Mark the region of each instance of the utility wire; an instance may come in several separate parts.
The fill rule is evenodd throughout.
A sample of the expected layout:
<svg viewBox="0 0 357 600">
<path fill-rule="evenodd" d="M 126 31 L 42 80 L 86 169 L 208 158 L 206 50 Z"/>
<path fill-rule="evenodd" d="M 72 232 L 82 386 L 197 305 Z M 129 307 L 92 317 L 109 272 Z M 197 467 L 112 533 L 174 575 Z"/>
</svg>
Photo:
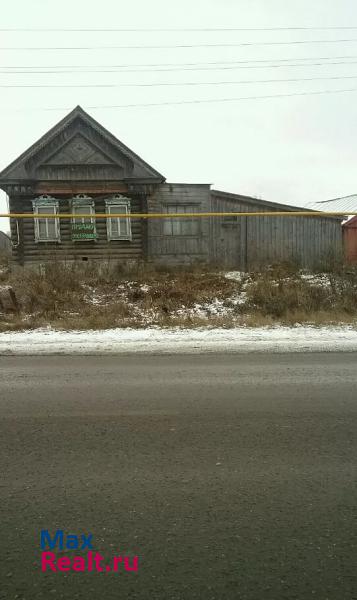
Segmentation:
<svg viewBox="0 0 357 600">
<path fill-rule="evenodd" d="M 1 65 L 1 68 L 6 69 L 14 69 L 18 68 L 25 69 L 39 69 L 50 68 L 55 69 L 70 68 L 74 69 L 89 68 L 111 68 L 144 67 L 172 67 L 209 65 L 231 65 L 239 64 L 272 63 L 270 62 L 278 63 L 317 60 L 338 60 L 353 59 L 357 58 L 357 55 L 344 55 L 342 56 L 333 56 L 294 58 L 294 57 L 282 59 L 264 59 L 224 61 L 225 60 L 219 61 L 179 63 L 128 63 L 109 65 L 52 65 L 48 66 L 38 65 L 27 66 L 21 65 L 11 65 L 7 66 Z"/>
<path fill-rule="evenodd" d="M 86 110 L 93 110 L 116 109 L 125 108 L 148 107 L 154 107 L 165 106 L 198 104 L 215 103 L 224 103 L 249 100 L 260 100 L 280 98 L 311 96 L 346 93 L 357 92 L 357 88 L 351 88 L 349 89 L 327 90 L 308 92 L 300 92 L 276 94 L 257 96 L 249 96 L 228 98 L 188 100 L 146 103 L 127 104 L 117 105 L 102 105 L 86 106 Z M 4 112 L 5 110 L 17 112 L 32 111 L 48 112 L 59 111 L 69 111 L 74 107 L 55 107 L 51 108 L 47 107 L 31 108 L 27 107 L 18 109 L 14 108 L 2 108 L 1 111 Z"/>
<path fill-rule="evenodd" d="M 326 62 L 289 64 L 291 63 L 267 65 L 241 65 L 217 67 L 186 67 L 178 68 L 140 69 L 127 69 L 123 70 L 117 69 L 87 69 L 75 70 L 71 69 L 51 70 L 0 70 L 0 74 L 7 74 L 11 75 L 18 74 L 50 74 L 57 75 L 66 74 L 87 73 L 91 74 L 98 73 L 118 73 L 122 74 L 129 73 L 147 73 L 170 72 L 174 73 L 184 71 L 188 72 L 207 71 L 243 70 L 248 69 L 268 69 L 294 67 L 311 67 L 320 66 L 353 65 L 357 64 L 357 61 L 340 61 L 336 62 Z"/>
<path fill-rule="evenodd" d="M 208 44 L 189 44 L 167 45 L 129 45 L 91 46 L 79 46 L 39 47 L 5 47 L 7 46 L 0 47 L 0 50 L 11 51 L 58 51 L 63 50 L 67 51 L 86 50 L 105 50 L 128 49 L 179 49 L 186 48 L 237 47 L 266 46 L 277 46 L 294 45 L 313 44 L 336 43 L 342 43 L 357 42 L 357 38 L 350 38 L 352 39 L 316 40 L 306 40 L 263 42 L 220 43 Z"/>
<path fill-rule="evenodd" d="M 253 84 L 276 83 L 295 82 L 316 81 L 353 79 L 357 79 L 357 75 L 353 76 L 318 77 L 304 78 L 275 79 L 255 80 L 222 81 L 198 82 L 166 82 L 144 83 L 131 83 L 109 84 L 63 84 L 56 85 L 48 84 L 12 85 L 0 85 L 0 88 L 4 89 L 21 88 L 53 88 L 57 89 L 68 88 L 110 88 L 133 87 L 141 87 L 184 86 L 195 86 L 206 85 L 210 86 L 240 84 Z"/>
<path fill-rule="evenodd" d="M 277 26 L 279 27 L 241 28 L 181 28 L 46 28 L 0 28 L 0 32 L 39 32 L 43 33 L 52 32 L 133 32 L 151 32 L 155 33 L 160 32 L 246 32 L 290 31 L 322 31 L 357 30 L 357 26 L 317 26 L 285 27 Z"/>
<path fill-rule="evenodd" d="M 52 88 L 56 89 L 71 88 L 111 88 L 134 87 L 157 87 L 170 86 L 180 87 L 205 85 L 210 86 L 227 85 L 279 83 L 294 82 L 319 81 L 334 80 L 357 79 L 357 75 L 351 76 L 336 76 L 300 78 L 276 79 L 250 80 L 227 81 L 193 82 L 166 82 L 144 83 L 123 83 L 117 84 L 113 83 L 107 84 L 61 84 L 57 85 L 47 84 L 30 84 L 0 85 L 0 89 L 27 88 Z"/>
</svg>

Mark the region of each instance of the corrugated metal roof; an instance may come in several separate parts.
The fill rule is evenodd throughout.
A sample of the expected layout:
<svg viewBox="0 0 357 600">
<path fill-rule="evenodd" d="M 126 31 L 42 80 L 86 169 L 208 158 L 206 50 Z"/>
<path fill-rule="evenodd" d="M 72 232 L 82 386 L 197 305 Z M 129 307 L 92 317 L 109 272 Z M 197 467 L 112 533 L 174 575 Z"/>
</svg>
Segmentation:
<svg viewBox="0 0 357 600">
<path fill-rule="evenodd" d="M 325 201 L 315 202 L 310 202 L 305 207 L 311 210 L 332 211 L 343 211 L 343 213 L 347 215 L 354 212 L 357 212 L 357 194 L 348 196 Z"/>
</svg>

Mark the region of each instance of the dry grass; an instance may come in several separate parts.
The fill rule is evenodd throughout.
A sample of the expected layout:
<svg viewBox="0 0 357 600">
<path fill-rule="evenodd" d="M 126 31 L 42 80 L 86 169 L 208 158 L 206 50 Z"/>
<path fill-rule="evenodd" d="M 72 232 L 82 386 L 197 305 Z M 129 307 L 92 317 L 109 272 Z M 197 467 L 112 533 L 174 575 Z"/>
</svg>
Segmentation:
<svg viewBox="0 0 357 600">
<path fill-rule="evenodd" d="M 322 276 L 303 275 L 294 264 L 281 264 L 244 276 L 237 280 L 227 279 L 218 269 L 197 267 L 164 269 L 142 264 L 114 270 L 110 265 L 80 264 L 66 264 L 54 262 L 40 269 L 17 269 L 13 273 L 5 263 L 0 268 L 0 281 L 12 287 L 21 306 L 18 314 L 0 313 L 0 331 L 28 329 L 50 325 L 59 329 L 104 329 L 116 327 L 145 327 L 149 326 L 194 328 L 201 327 L 271 326 L 277 324 L 311 323 L 316 325 L 357 322 L 357 268 L 341 267 Z"/>
<path fill-rule="evenodd" d="M 328 320 L 345 322 L 357 317 L 357 269 L 345 267 L 336 272 L 331 272 L 325 275 L 322 280 L 317 277 L 308 279 L 299 271 L 284 270 L 280 266 L 266 270 L 256 276 L 247 290 L 247 302 L 251 310 L 284 322 L 295 322 L 324 321 Z"/>
<path fill-rule="evenodd" d="M 177 269 L 158 269 L 140 264 L 130 269 L 115 269 L 99 268 L 94 265 L 84 265 L 53 263 L 45 266 L 41 269 L 25 269 L 17 270 L 8 276 L 7 282 L 14 290 L 21 308 L 21 315 L 0 315 L 0 330 L 27 328 L 48 324 L 65 329 L 99 329 L 115 327 L 142 327 L 148 324 L 166 326 L 171 322 L 179 325 L 184 321 L 187 325 L 195 326 L 193 316 L 175 318 L 174 313 L 183 307 L 188 310 L 196 304 L 211 303 L 217 296 L 228 298 L 237 286 L 218 272 L 214 273 L 197 268 Z"/>
</svg>

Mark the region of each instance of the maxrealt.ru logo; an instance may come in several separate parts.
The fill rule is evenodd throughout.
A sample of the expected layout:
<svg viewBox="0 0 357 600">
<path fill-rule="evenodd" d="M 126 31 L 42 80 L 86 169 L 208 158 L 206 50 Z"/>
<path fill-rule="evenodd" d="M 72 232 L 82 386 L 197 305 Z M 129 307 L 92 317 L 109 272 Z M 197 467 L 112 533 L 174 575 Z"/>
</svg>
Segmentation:
<svg viewBox="0 0 357 600">
<path fill-rule="evenodd" d="M 122 555 L 117 555 L 112 557 L 106 565 L 104 562 L 104 557 L 93 549 L 93 534 L 65 534 L 63 530 L 57 530 L 53 535 L 47 530 L 42 530 L 40 543 L 42 552 L 41 555 L 41 567 L 42 571 L 63 572 L 71 571 L 80 572 L 130 572 L 134 572 L 138 571 L 138 556 L 129 557 Z M 72 555 L 58 556 L 56 552 L 70 551 L 72 550 L 86 553 L 83 555 Z"/>
</svg>

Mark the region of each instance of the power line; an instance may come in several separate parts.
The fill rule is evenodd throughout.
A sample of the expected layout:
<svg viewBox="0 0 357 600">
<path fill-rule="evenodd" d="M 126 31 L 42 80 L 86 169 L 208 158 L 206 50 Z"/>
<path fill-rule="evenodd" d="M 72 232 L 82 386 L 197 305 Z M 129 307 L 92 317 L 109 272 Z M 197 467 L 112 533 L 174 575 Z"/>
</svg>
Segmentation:
<svg viewBox="0 0 357 600">
<path fill-rule="evenodd" d="M 306 67 L 324 66 L 351 65 L 357 64 L 357 61 L 338 61 L 336 62 L 300 63 L 296 64 L 284 63 L 285 64 L 262 65 L 242 65 L 215 67 L 189 67 L 149 69 L 127 69 L 123 70 L 117 69 L 86 69 L 78 70 L 72 69 L 64 70 L 12 70 L 0 70 L 0 74 L 50 74 L 57 75 L 83 73 L 81 74 L 110 73 L 141 73 L 176 72 L 218 71 L 247 69 L 264 69 Z"/>
<path fill-rule="evenodd" d="M 69 33 L 74 32 L 134 32 L 151 32 L 155 33 L 160 32 L 242 32 L 257 32 L 280 31 L 327 31 L 350 30 L 357 30 L 357 26 L 303 26 L 285 27 L 280 26 L 276 27 L 244 28 L 156 28 L 0 28 L 0 32 L 39 32 L 43 33 L 52 32 L 65 32 Z"/>
<path fill-rule="evenodd" d="M 206 99 L 160 102 L 113 105 L 104 105 L 86 106 L 85 109 L 90 110 L 117 109 L 124 108 L 149 107 L 154 107 L 165 106 L 198 104 L 215 103 L 224 103 L 249 100 L 260 100 L 280 98 L 311 96 L 335 94 L 344 93 L 357 92 L 357 88 L 351 88 L 349 89 L 327 90 L 308 92 L 300 92 L 276 94 L 256 96 L 249 96 L 229 98 L 213 99 Z M 74 107 L 56 107 L 50 108 L 46 107 L 38 108 L 30 108 L 26 107 L 21 109 L 11 108 L 1 108 L 2 112 L 6 110 L 15 112 L 34 111 L 48 112 L 59 111 L 69 111 Z"/>
<path fill-rule="evenodd" d="M 144 45 L 96 46 L 80 46 L 38 47 L 30 46 L 32 47 L 0 47 L 0 50 L 21 51 L 58 51 L 63 50 L 67 51 L 84 50 L 105 50 L 128 49 L 171 49 L 194 48 L 242 47 L 261 46 L 276 46 L 332 43 L 344 43 L 357 42 L 357 38 L 353 38 L 351 39 L 319 40 L 299 40 L 291 41 L 257 42 L 224 43 L 204 44 L 188 44 L 166 45 Z"/>
<path fill-rule="evenodd" d="M 357 88 L 350 88 L 352 89 L 331 90 L 327 90 L 316 92 L 303 92 L 283 94 L 279 94 L 260 96 L 251 96 L 231 98 L 215 99 L 194 100 L 158 103 L 149 103 L 105 106 L 88 106 L 88 110 L 92 110 L 106 108 L 112 109 L 117 108 L 145 107 L 150 106 L 165 106 L 170 105 L 193 104 L 224 102 L 231 102 L 245 100 L 254 100 L 263 99 L 280 98 L 298 96 L 318 95 L 351 92 L 357 92 Z"/>
<path fill-rule="evenodd" d="M 57 85 L 47 84 L 30 84 L 0 85 L 0 89 L 27 88 L 52 88 L 56 89 L 71 88 L 111 88 L 134 87 L 160 87 L 173 86 L 177 87 L 196 86 L 206 85 L 210 86 L 227 85 L 278 83 L 316 81 L 357 79 L 357 75 L 351 76 L 333 76 L 321 77 L 299 78 L 275 79 L 251 80 L 226 81 L 194 82 L 166 82 L 144 83 L 123 83 L 117 84 L 113 83 L 107 84 L 61 84 Z"/>
<path fill-rule="evenodd" d="M 280 63 L 295 61 L 295 62 L 315 60 L 338 60 L 353 59 L 357 58 L 357 55 L 345 55 L 341 56 L 334 56 L 312 57 L 275 59 L 255 59 L 227 61 L 218 61 L 179 63 L 126 63 L 110 65 L 51 65 L 52 69 L 73 68 L 71 69 L 92 68 L 116 68 L 139 67 L 174 67 L 187 66 L 210 65 L 217 65 L 259 63 Z M 1 68 L 6 69 L 14 69 L 18 68 L 25 69 L 42 69 L 49 68 L 48 66 L 38 65 L 25 66 L 23 65 L 11 65 L 7 66 L 1 65 Z"/>
</svg>

